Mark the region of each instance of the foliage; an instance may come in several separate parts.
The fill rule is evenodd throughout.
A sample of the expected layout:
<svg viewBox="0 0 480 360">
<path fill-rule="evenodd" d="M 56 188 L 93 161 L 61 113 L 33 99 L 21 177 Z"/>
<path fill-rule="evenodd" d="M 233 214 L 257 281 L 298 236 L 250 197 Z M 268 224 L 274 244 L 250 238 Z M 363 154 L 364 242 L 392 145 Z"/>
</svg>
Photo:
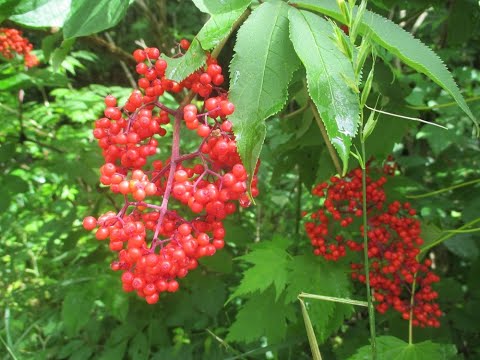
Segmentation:
<svg viewBox="0 0 480 360">
<path fill-rule="evenodd" d="M 431 259 L 441 280 L 435 287 L 443 314 L 440 328 L 414 328 L 410 343 L 408 323 L 392 311 L 376 317 L 378 359 L 475 359 L 479 357 L 480 253 L 478 242 L 480 171 L 478 165 L 479 146 L 474 114 L 480 113 L 479 15 L 477 2 L 471 0 L 398 2 L 387 0 L 370 0 L 362 16 L 361 5 L 349 14 L 349 1 L 304 0 L 232 1 L 126 1 L 0 0 L 1 27 L 22 29 L 41 65 L 26 70 L 20 56 L 0 60 L 0 113 L 4 122 L 0 131 L 0 289 L 0 358 L 5 359 L 266 359 L 311 359 L 312 329 L 324 359 L 370 359 L 367 308 L 347 302 L 366 299 L 366 289 L 350 280 L 350 257 L 331 263 L 315 255 L 303 227 L 302 213 L 323 206 L 309 194 L 312 186 L 357 166 L 360 136 L 370 115 L 377 123 L 365 143 L 366 159 L 372 159 L 371 166 L 379 166 L 392 153 L 400 169 L 384 186 L 389 198 L 412 202 L 421 224 L 424 243 L 419 257 Z M 261 157 L 256 205 L 240 211 L 225 223 L 227 246 L 212 257 L 199 260 L 200 267 L 181 280 L 181 291 L 163 296 L 153 307 L 118 289 L 121 282 L 107 267 L 112 259 L 105 246 L 82 228 L 81 221 L 87 214 L 100 214 L 113 207 L 119 210 L 124 198 L 110 195 L 98 181 L 101 155 L 92 135 L 93 122 L 102 116 L 104 96 L 112 93 L 123 105 L 131 92 L 131 53 L 142 38 L 148 46 L 158 46 L 169 63 L 168 76 L 179 82 L 205 63 L 204 50 L 212 50 L 226 71 L 229 64 L 229 99 L 236 105 L 231 119 L 242 158 L 250 175 Z M 436 123 L 449 130 L 361 109 L 363 99 L 368 107 Z M 185 56 L 176 58 L 182 36 L 193 43 Z M 182 96 L 161 98 L 167 106 L 176 107 Z M 316 294 L 325 300 L 302 297 L 304 313 L 297 297 L 302 293 Z M 337 25 L 356 22 L 347 36 Z M 164 155 L 172 142 L 166 138 L 159 151 Z M 344 166 L 339 170 L 331 159 L 338 155 Z M 304 315 L 309 317 L 313 328 L 305 330 Z M 192 138 L 181 138 L 188 148 Z"/>
</svg>

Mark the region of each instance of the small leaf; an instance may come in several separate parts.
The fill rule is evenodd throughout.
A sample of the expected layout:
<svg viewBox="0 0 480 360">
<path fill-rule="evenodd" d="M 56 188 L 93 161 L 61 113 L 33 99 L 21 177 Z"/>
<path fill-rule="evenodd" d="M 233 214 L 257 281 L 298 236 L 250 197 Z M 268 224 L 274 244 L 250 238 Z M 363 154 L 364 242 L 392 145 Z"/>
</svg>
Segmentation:
<svg viewBox="0 0 480 360">
<path fill-rule="evenodd" d="M 350 298 L 350 293 L 349 289 L 350 285 L 347 275 L 342 268 L 336 264 L 329 263 L 311 254 L 293 257 L 288 266 L 289 273 L 288 278 L 288 284 L 285 297 L 286 303 L 296 302 L 298 296 L 301 292 L 343 298 Z M 315 328 L 317 337 L 320 341 L 324 340 L 343 323 L 345 317 L 350 315 L 353 310 L 351 305 L 337 303 L 333 302 L 310 299 L 303 299 L 308 308 L 309 315 Z"/>
<path fill-rule="evenodd" d="M 287 100 L 287 88 L 294 71 L 298 66 L 299 62 L 294 52 L 288 37 L 288 21 L 287 17 L 289 5 L 278 0 L 261 4 L 249 17 L 238 31 L 237 40 L 234 50 L 235 54 L 230 66 L 230 99 L 237 109 L 229 118 L 234 125 L 234 131 L 236 136 L 238 149 L 244 164 L 250 177 L 253 173 L 266 135 L 264 120 L 280 111 Z"/>
<path fill-rule="evenodd" d="M 287 274 L 288 254 L 285 250 L 289 243 L 281 238 L 275 238 L 274 240 L 267 242 L 260 243 L 252 252 L 238 258 L 254 265 L 245 271 L 240 285 L 231 295 L 229 301 L 236 297 L 258 291 L 262 292 L 266 290 L 270 285 L 274 285 L 276 292 L 276 299 L 277 301 L 286 285 Z"/>
<path fill-rule="evenodd" d="M 206 58 L 205 52 L 203 50 L 198 40 L 195 38 L 191 43 L 189 48 L 187 52 L 182 56 L 178 58 L 170 58 L 164 55 L 161 56 L 167 63 L 166 76 L 167 78 L 177 82 L 180 82 L 186 78 L 192 73 L 204 65 Z"/>
<path fill-rule="evenodd" d="M 312 13 L 291 8 L 289 12 L 290 26 L 290 34 L 295 50 L 305 66 L 307 75 L 307 82 L 310 95 L 318 110 L 326 129 L 330 140 L 342 159 L 344 170 L 348 168 L 348 160 L 350 152 L 351 140 L 356 134 L 359 118 L 359 100 L 357 96 L 343 78 L 355 79 L 353 69 L 349 60 L 338 48 L 335 42 L 331 39 L 332 29 L 327 21 Z"/>
<path fill-rule="evenodd" d="M 85 36 L 108 29 L 116 25 L 124 17 L 129 4 L 129 0 L 108 0 L 86 1 L 77 1 L 73 0 L 72 7 L 63 27 L 64 38 L 67 39 L 76 37 Z"/>
<path fill-rule="evenodd" d="M 226 12 L 212 15 L 210 19 L 205 24 L 197 35 L 197 38 L 204 50 L 208 50 L 213 48 L 219 44 L 231 31 L 233 25 L 249 5 L 250 1 L 246 1 L 246 4 L 240 8 Z"/>
<path fill-rule="evenodd" d="M 65 59 L 70 51 L 72 47 L 75 42 L 75 39 L 74 39 L 63 40 L 62 44 L 53 51 L 51 60 L 53 69 L 55 72 L 59 69 L 62 63 Z"/>
<path fill-rule="evenodd" d="M 415 344 L 409 344 L 398 338 L 390 336 L 381 336 L 376 339 L 378 359 L 405 360 L 429 360 L 433 359 L 438 360 L 449 360 L 453 359 L 457 352 L 455 346 L 450 344 L 439 344 L 428 341 Z M 371 360 L 371 348 L 369 344 L 360 348 L 357 353 L 347 360 Z"/>
<path fill-rule="evenodd" d="M 273 344 L 280 341 L 285 338 L 287 327 L 286 319 L 292 317 L 288 315 L 292 312 L 291 306 L 286 306 L 282 298 L 275 302 L 274 290 L 271 286 L 269 290 L 261 294 L 256 294 L 243 305 L 237 314 L 236 318 L 229 330 L 226 340 L 249 343 L 257 341 L 263 336 L 267 337 L 269 343 Z"/>
</svg>

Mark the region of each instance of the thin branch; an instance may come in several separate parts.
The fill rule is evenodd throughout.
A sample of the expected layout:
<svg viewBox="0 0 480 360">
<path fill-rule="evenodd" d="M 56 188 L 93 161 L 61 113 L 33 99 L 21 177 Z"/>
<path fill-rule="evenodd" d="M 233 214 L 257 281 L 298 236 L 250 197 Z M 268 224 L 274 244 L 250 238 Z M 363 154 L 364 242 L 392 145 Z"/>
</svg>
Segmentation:
<svg viewBox="0 0 480 360">
<path fill-rule="evenodd" d="M 372 108 L 367 105 L 365 105 L 365 107 L 372 111 L 379 113 L 380 113 L 394 117 L 420 122 L 435 126 L 448 130 L 448 128 L 442 125 L 424 120 L 419 118 L 411 117 L 409 117 L 388 112 Z"/>
<path fill-rule="evenodd" d="M 342 169 L 336 152 L 328 137 L 325 127 L 321 118 L 317 110 L 315 105 L 312 103 L 310 103 L 312 110 L 318 126 L 320 130 L 325 143 L 331 158 L 336 170 L 339 175 L 342 175 Z"/>
<path fill-rule="evenodd" d="M 134 89 L 137 89 L 137 84 L 131 72 L 126 64 L 124 60 L 119 59 L 120 64 L 125 74 L 131 85 Z M 105 32 L 105 36 L 110 44 L 115 47 L 116 47 L 115 43 L 113 40 L 113 39 L 108 32 Z"/>
</svg>

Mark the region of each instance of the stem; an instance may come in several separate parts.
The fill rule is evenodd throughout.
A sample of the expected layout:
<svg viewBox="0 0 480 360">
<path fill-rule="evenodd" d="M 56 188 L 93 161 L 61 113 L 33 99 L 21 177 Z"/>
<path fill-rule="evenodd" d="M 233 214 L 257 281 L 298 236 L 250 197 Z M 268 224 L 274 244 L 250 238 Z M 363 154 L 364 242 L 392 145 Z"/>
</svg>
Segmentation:
<svg viewBox="0 0 480 360">
<path fill-rule="evenodd" d="M 446 235 L 440 238 L 432 243 L 427 245 L 421 249 L 419 254 L 420 254 L 441 243 L 445 241 L 454 236 L 455 236 L 456 232 L 449 231 L 449 234 Z M 477 218 L 464 225 L 457 229 L 457 232 L 465 229 L 479 222 L 480 222 L 480 218 Z"/>
<path fill-rule="evenodd" d="M 368 249 L 368 232 L 367 211 L 366 188 L 366 170 L 365 166 L 362 166 L 362 207 L 364 247 L 364 268 L 366 280 L 367 297 L 368 305 L 369 322 L 370 328 L 370 333 L 372 356 L 372 360 L 377 360 L 377 355 L 375 327 L 375 311 L 372 300 L 370 284 L 369 264 Z M 364 141 L 361 141 L 362 163 L 366 164 L 365 145 Z M 363 138 L 362 133 L 360 138 Z"/>
<path fill-rule="evenodd" d="M 300 301 L 302 313 L 304 320 L 306 330 L 312 354 L 312 358 L 315 360 L 322 360 L 321 354 L 319 348 L 311 321 L 308 314 L 308 311 L 304 302 L 299 296 L 298 299 Z"/>
<path fill-rule="evenodd" d="M 315 105 L 311 102 L 311 107 L 319 128 L 333 163 L 338 174 L 342 175 L 342 168 L 341 168 L 339 159 L 333 146 L 329 140 L 325 127 Z"/>
<path fill-rule="evenodd" d="M 292 118 L 299 114 L 303 113 L 310 105 L 308 101 L 305 105 L 298 109 L 285 115 L 280 118 L 283 119 L 283 120 Z"/>
<path fill-rule="evenodd" d="M 300 298 L 308 298 L 320 300 L 336 302 L 359 306 L 368 307 L 368 303 L 364 301 L 353 300 L 351 299 L 333 297 L 320 295 L 305 293 L 301 292 L 298 296 Z"/>
<path fill-rule="evenodd" d="M 416 195 L 408 195 L 405 197 L 412 199 L 416 199 L 428 197 L 436 195 L 445 192 L 455 189 L 471 185 L 478 183 L 480 183 L 480 179 L 477 179 L 473 180 L 454 185 L 444 188 L 432 192 Z"/>
<path fill-rule="evenodd" d="M 413 315 L 414 299 L 416 283 L 416 279 L 417 273 L 414 274 L 414 279 L 412 285 L 411 295 L 410 304 L 409 325 L 409 335 L 408 339 L 410 346 L 413 342 Z"/>
</svg>

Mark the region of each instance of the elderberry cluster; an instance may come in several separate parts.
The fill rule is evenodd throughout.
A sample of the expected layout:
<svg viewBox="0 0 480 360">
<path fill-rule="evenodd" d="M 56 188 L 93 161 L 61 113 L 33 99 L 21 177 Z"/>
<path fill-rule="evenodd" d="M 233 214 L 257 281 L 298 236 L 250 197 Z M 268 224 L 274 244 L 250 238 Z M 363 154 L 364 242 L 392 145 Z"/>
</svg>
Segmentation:
<svg viewBox="0 0 480 360">
<path fill-rule="evenodd" d="M 35 55 L 31 53 L 33 46 L 28 40 L 29 39 L 23 37 L 21 31 L 16 29 L 10 28 L 0 28 L 0 54 L 7 59 L 12 59 L 16 53 L 24 57 L 24 62 L 25 66 L 29 67 L 33 67 L 38 65 L 39 61 Z"/>
<path fill-rule="evenodd" d="M 109 211 L 96 219 L 91 216 L 85 218 L 83 224 L 86 230 L 95 230 L 97 240 L 109 240 L 109 248 L 118 254 L 118 259 L 111 263 L 112 270 L 122 272 L 121 278 L 124 291 L 135 291 L 150 304 L 157 303 L 161 292 L 175 292 L 180 287 L 177 279 L 185 277 L 189 271 L 197 267 L 199 258 L 212 255 L 224 246 L 225 231 L 223 220 L 237 210 L 237 203 L 244 208 L 250 205 L 250 199 L 247 193 L 247 173 L 238 154 L 231 122 L 226 118 L 234 112 L 234 105 L 229 101 L 227 92 L 219 86 L 224 82 L 221 66 L 207 53 L 206 65 L 179 83 L 166 78 L 167 62 L 160 57 L 160 52 L 156 47 L 134 50 L 139 90 L 133 90 L 125 104 L 118 105 L 115 97 L 108 95 L 105 99 L 105 116 L 95 122 L 94 137 L 98 140 L 105 162 L 100 169 L 100 182 L 114 193 L 123 195 L 124 204 L 118 212 Z M 198 145 L 195 151 L 188 153 L 181 153 L 181 131 L 183 127 L 198 134 Z M 168 108 L 158 98 L 166 92 L 178 93 L 184 89 L 191 91 L 177 109 Z M 159 139 L 166 135 L 170 128 L 172 133 L 172 146 L 167 150 L 162 148 L 161 152 L 170 155 L 159 158 Z M 258 196 L 256 171 L 251 184 L 251 196 Z M 183 40 L 180 45 L 184 50 L 188 49 L 189 43 Z"/>
<path fill-rule="evenodd" d="M 416 213 L 409 203 L 402 203 L 395 201 L 387 205 L 385 191 L 382 186 L 388 181 L 384 175 L 373 181 L 371 175 L 366 176 L 366 202 L 368 225 L 367 229 L 370 284 L 374 292 L 377 312 L 385 313 L 390 307 L 401 313 L 403 318 L 409 320 L 412 316 L 412 325 L 423 327 L 439 327 L 439 319 L 442 313 L 436 301 L 438 294 L 430 286 L 440 278 L 430 270 L 431 260 L 419 261 L 420 247 L 422 243 L 420 223 L 415 217 Z M 356 252 L 363 251 L 363 241 L 364 229 L 361 219 L 363 215 L 362 206 L 362 171 L 358 168 L 353 170 L 344 178 L 332 177 L 329 181 L 314 186 L 312 194 L 321 198 L 324 206 L 310 215 L 310 220 L 305 223 L 305 228 L 314 248 L 314 254 L 335 261 L 345 256 L 348 250 Z M 352 278 L 365 284 L 364 263 L 351 263 Z M 384 174 L 393 175 L 396 166 L 390 157 L 383 170 Z M 367 175 L 371 171 L 367 167 Z"/>
</svg>

